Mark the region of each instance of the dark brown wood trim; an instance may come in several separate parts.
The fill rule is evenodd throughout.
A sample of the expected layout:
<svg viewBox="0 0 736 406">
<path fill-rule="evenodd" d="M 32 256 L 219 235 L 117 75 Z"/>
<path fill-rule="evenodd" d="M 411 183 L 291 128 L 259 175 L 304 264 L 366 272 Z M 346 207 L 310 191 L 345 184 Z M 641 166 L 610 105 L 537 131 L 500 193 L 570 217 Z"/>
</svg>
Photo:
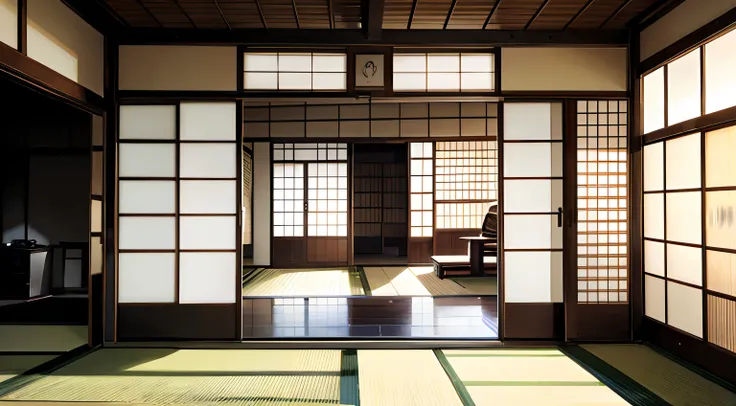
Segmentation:
<svg viewBox="0 0 736 406">
<path fill-rule="evenodd" d="M 699 117 L 679 123 L 673 125 L 665 128 L 648 133 L 644 135 L 644 144 L 647 144 L 681 135 L 702 131 L 710 131 L 736 123 L 736 107 L 732 107 Z"/>
<path fill-rule="evenodd" d="M 660 66 L 690 51 L 704 43 L 713 39 L 720 35 L 733 26 L 736 19 L 736 7 L 727 12 L 686 36 L 641 62 L 640 61 L 638 70 L 639 74 L 644 75 L 654 70 Z"/>
<path fill-rule="evenodd" d="M 556 99 L 574 99 L 578 98 L 583 99 L 614 99 L 629 98 L 629 91 L 502 91 L 498 94 L 504 98 L 510 97 L 515 98 L 533 98 Z"/>
<path fill-rule="evenodd" d="M 643 325 L 648 341 L 661 348 L 691 363 L 708 371 L 732 384 L 736 384 L 736 355 L 726 350 L 687 334 L 675 330 L 665 325 L 648 318 L 644 318 Z"/>
<path fill-rule="evenodd" d="M 204 305 L 182 304 L 118 304 L 119 322 L 119 341 L 142 341 L 160 340 L 183 341 L 191 340 L 202 341 L 212 340 L 223 341 L 239 341 L 240 336 L 234 319 L 238 312 L 239 296 L 236 296 L 236 303 L 230 304 L 210 304 Z"/>
<path fill-rule="evenodd" d="M 17 50 L 24 55 L 27 55 L 27 0 L 17 0 L 18 12 L 18 19 Z"/>
<path fill-rule="evenodd" d="M 637 28 L 639 32 L 642 31 L 653 24 L 673 10 L 686 0 L 659 0 L 653 4 L 642 12 L 639 16 L 630 21 L 628 25 Z"/>
<path fill-rule="evenodd" d="M 15 80 L 32 89 L 62 100 L 85 111 L 99 115 L 103 114 L 106 108 L 105 100 L 100 96 L 14 49 L 4 43 L 0 43 L 0 71 Z"/>
<path fill-rule="evenodd" d="M 498 158 L 498 163 L 497 180 L 498 184 L 497 215 L 497 228 L 497 290 L 498 294 L 497 298 L 498 316 L 497 324 L 498 328 L 498 336 L 502 341 L 506 336 L 506 328 L 505 281 L 504 216 L 504 138 L 505 131 L 504 124 L 504 103 L 499 103 L 497 107 L 498 125 L 498 138 L 497 142 Z"/>
<path fill-rule="evenodd" d="M 242 101 L 236 101 L 236 120 L 237 124 L 236 131 L 237 146 L 236 151 L 236 161 L 239 167 L 237 178 L 237 195 L 236 214 L 237 218 L 236 223 L 236 264 L 237 268 L 235 274 L 236 281 L 235 286 L 236 309 L 235 314 L 235 324 L 238 339 L 242 339 L 243 323 L 242 288 L 243 258 L 243 218 L 242 214 L 243 200 L 243 155 L 246 149 L 243 144 L 243 136 L 244 126 L 243 122 L 244 108 Z M 253 206 L 251 203 L 250 208 L 252 213 Z"/>
<path fill-rule="evenodd" d="M 505 328 L 504 339 L 558 340 L 562 339 L 564 332 L 559 330 L 558 325 L 560 319 L 564 319 L 564 307 L 562 303 L 505 303 Z"/>
</svg>

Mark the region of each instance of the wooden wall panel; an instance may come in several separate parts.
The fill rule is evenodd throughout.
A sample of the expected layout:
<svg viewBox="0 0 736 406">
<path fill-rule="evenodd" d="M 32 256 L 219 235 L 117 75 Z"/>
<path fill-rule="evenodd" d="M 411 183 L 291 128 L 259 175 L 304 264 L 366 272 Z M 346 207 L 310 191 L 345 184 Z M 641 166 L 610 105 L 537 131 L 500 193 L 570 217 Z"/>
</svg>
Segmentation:
<svg viewBox="0 0 736 406">
<path fill-rule="evenodd" d="M 208 340 L 236 341 L 240 339 L 240 332 L 238 331 L 235 317 L 239 310 L 239 304 L 231 304 L 221 305 L 217 304 L 197 305 L 162 304 L 120 304 L 118 308 L 118 340 L 123 341 L 145 341 L 168 340 L 174 341 L 191 340 L 203 341 Z"/>
<path fill-rule="evenodd" d="M 504 326 L 504 338 L 509 339 L 562 339 L 563 334 L 564 308 L 563 303 L 505 303 Z"/>
<path fill-rule="evenodd" d="M 347 237 L 307 237 L 307 260 L 310 265 L 317 264 L 347 264 L 348 260 L 348 241 Z"/>
<path fill-rule="evenodd" d="M 708 340 L 712 343 L 736 353 L 736 301 L 709 295 L 708 298 L 708 318 L 707 322 L 708 330 Z"/>
<path fill-rule="evenodd" d="M 431 258 L 433 250 L 433 238 L 409 238 L 408 257 L 408 262 L 411 264 L 420 264 L 431 263 Z"/>
<path fill-rule="evenodd" d="M 434 246 L 434 251 L 435 255 L 468 255 L 468 242 L 466 241 L 460 240 L 460 237 L 469 236 L 478 236 L 482 233 L 480 229 L 435 229 Z"/>
<path fill-rule="evenodd" d="M 306 260 L 306 254 L 305 239 L 301 237 L 296 238 L 281 237 L 273 239 L 273 250 L 274 256 L 272 262 L 274 267 L 284 267 L 303 266 Z"/>
</svg>

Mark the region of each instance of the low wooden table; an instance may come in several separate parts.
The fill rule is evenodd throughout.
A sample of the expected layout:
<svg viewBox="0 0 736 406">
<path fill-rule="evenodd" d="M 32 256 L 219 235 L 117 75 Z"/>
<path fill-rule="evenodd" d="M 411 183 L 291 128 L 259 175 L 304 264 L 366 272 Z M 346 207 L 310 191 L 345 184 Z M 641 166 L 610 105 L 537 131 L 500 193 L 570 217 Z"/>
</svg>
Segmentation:
<svg viewBox="0 0 736 406">
<path fill-rule="evenodd" d="M 470 245 L 469 259 L 469 263 L 471 271 L 471 275 L 478 276 L 484 276 L 484 252 L 485 246 L 490 245 L 496 246 L 496 239 L 482 236 L 468 236 L 466 237 L 460 237 L 461 240 L 469 241 Z"/>
</svg>

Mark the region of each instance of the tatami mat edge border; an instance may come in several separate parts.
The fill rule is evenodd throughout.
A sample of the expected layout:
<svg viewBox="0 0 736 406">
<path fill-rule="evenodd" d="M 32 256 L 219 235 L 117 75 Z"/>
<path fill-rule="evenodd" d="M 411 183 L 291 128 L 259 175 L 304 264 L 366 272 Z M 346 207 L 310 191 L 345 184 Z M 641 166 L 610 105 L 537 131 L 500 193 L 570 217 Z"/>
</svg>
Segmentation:
<svg viewBox="0 0 736 406">
<path fill-rule="evenodd" d="M 359 386 L 358 361 L 357 350 L 343 350 L 341 358 L 340 389 L 340 405 L 351 405 L 360 406 Z"/>
<path fill-rule="evenodd" d="M 664 400 L 631 378 L 586 350 L 576 345 L 561 346 L 560 350 L 571 359 L 603 383 L 629 403 L 636 406 L 669 406 L 669 403 Z"/>
<path fill-rule="evenodd" d="M 364 296 L 372 296 L 372 291 L 369 284 L 366 276 L 364 270 L 363 266 L 356 266 L 355 268 L 359 275 L 363 289 L 364 293 Z"/>
<path fill-rule="evenodd" d="M 84 357 L 101 348 L 101 346 L 90 348 L 86 343 L 57 357 L 33 368 L 27 371 L 22 374 L 1 383 L 0 384 L 0 398 L 29 384 L 45 375 L 49 374 Z"/>
<path fill-rule="evenodd" d="M 463 405 L 468 406 L 475 406 L 475 404 L 467 389 L 451 365 L 444 353 L 439 349 L 434 349 L 433 351 L 456 391 Z"/>
</svg>

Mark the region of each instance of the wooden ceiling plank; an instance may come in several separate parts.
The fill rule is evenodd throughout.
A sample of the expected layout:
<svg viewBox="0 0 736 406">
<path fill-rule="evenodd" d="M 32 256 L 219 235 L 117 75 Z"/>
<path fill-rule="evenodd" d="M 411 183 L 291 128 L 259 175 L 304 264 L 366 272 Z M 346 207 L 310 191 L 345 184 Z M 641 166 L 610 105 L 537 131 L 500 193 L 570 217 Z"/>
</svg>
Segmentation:
<svg viewBox="0 0 736 406">
<path fill-rule="evenodd" d="M 333 1 L 331 0 L 327 0 L 329 19 L 330 25 L 330 29 L 334 29 L 335 27 L 335 19 L 334 14 Z"/>
<path fill-rule="evenodd" d="M 175 3 L 179 9 L 186 17 L 189 22 L 192 26 L 193 28 L 198 29 L 197 25 L 195 23 L 189 15 L 180 4 L 179 0 L 174 0 Z"/>
<path fill-rule="evenodd" d="M 294 15 L 296 22 L 297 29 L 301 28 L 299 15 L 297 10 L 296 1 L 297 0 L 292 0 L 291 2 Z"/>
<path fill-rule="evenodd" d="M 263 28 L 268 28 L 268 26 L 266 22 L 260 0 L 255 0 L 255 1 L 260 19 L 263 26 Z"/>
<path fill-rule="evenodd" d="M 228 30 L 232 30 L 232 28 L 230 24 L 224 14 L 218 0 L 213 0 L 214 3 L 222 19 L 226 25 L 228 29 Z"/>
<path fill-rule="evenodd" d="M 526 24 L 523 29 L 528 30 L 529 28 L 536 20 L 548 4 L 550 0 L 544 0 L 544 1 L 539 7 L 535 13 L 532 17 Z"/>
<path fill-rule="evenodd" d="M 503 0 L 497 0 L 494 4 L 485 21 L 483 25 L 482 29 L 485 30 L 489 24 L 498 8 L 498 7 L 502 1 Z"/>
<path fill-rule="evenodd" d="M 582 14 L 590 8 L 595 1 L 596 0 L 588 0 L 588 1 L 571 19 L 567 22 L 563 28 L 563 30 L 567 29 L 570 25 L 576 21 Z"/>
</svg>

